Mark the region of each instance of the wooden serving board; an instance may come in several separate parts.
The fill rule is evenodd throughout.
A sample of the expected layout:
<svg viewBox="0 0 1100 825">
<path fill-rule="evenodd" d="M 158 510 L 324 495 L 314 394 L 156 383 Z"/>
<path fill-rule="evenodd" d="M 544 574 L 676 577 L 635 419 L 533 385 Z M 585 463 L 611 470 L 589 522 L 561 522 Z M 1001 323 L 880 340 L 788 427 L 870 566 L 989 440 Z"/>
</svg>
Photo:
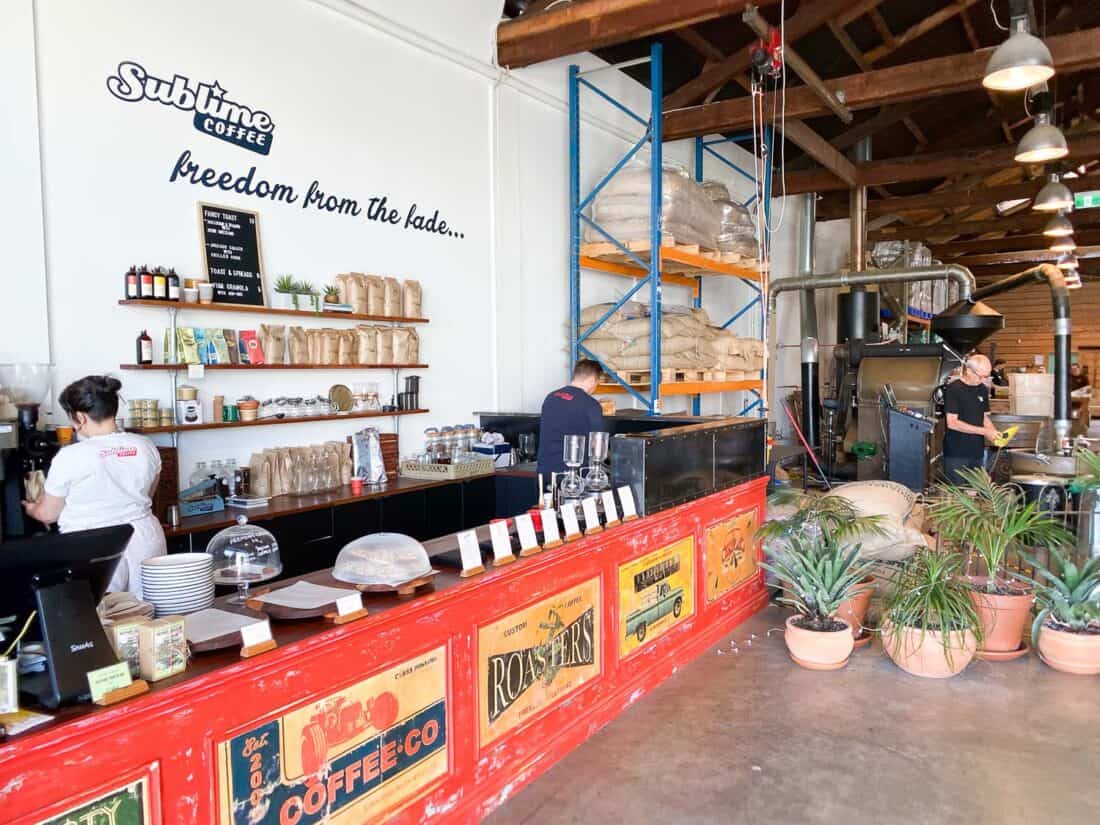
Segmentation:
<svg viewBox="0 0 1100 825">
<path fill-rule="evenodd" d="M 414 595 L 417 589 L 433 583 L 434 578 L 440 571 L 433 569 L 430 573 L 397 585 L 376 585 L 372 584 L 362 585 L 356 585 L 357 590 L 367 593 L 396 593 L 400 596 L 407 597 Z"/>
<path fill-rule="evenodd" d="M 189 648 L 193 654 L 204 653 L 235 647 L 240 647 L 242 643 L 240 631 L 236 631 L 208 639 L 201 642 L 188 642 Z M 264 612 L 252 610 L 239 605 L 227 604 L 215 604 L 216 608 L 228 612 L 246 616 L 261 621 L 268 617 Z"/>
<path fill-rule="evenodd" d="M 250 597 L 246 604 L 248 608 L 262 612 L 272 619 L 283 621 L 305 620 L 323 618 L 326 613 L 331 613 L 335 611 L 335 601 L 331 601 L 319 606 L 311 608 L 295 608 L 269 603 Z M 312 582 L 345 589 L 350 593 L 354 592 L 354 588 L 346 583 L 333 580 L 331 584 L 319 582 Z M 253 596 L 260 596 L 281 588 L 275 587 L 269 587 L 255 592 Z M 291 586 L 295 582 L 288 582 L 286 586 Z"/>
</svg>

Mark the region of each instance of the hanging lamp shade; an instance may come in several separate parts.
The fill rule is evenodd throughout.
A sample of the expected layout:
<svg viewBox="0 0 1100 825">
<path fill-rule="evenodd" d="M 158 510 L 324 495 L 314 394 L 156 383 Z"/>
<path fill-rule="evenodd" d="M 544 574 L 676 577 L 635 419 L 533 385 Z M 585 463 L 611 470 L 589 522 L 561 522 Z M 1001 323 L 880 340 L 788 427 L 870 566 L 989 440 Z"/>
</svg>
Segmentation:
<svg viewBox="0 0 1100 825">
<path fill-rule="evenodd" d="M 1071 252 L 1076 249 L 1076 244 L 1074 239 L 1072 235 L 1055 238 L 1050 247 L 1051 252 Z"/>
<path fill-rule="evenodd" d="M 1070 153 L 1065 137 L 1059 128 L 1051 124 L 1049 112 L 1042 111 L 1036 114 L 1034 124 L 1020 141 L 1014 158 L 1016 162 L 1030 164 L 1047 162 L 1065 157 Z"/>
<path fill-rule="evenodd" d="M 1024 15 L 1012 19 L 1013 32 L 993 53 L 988 61 L 982 83 L 985 88 L 1002 91 L 1021 91 L 1054 77 L 1055 71 L 1051 53 L 1042 40 L 1030 33 L 1028 17 Z"/>
<path fill-rule="evenodd" d="M 1065 237 L 1073 234 L 1073 226 L 1063 212 L 1059 212 L 1046 224 L 1043 230 L 1043 234 L 1049 237 Z"/>
<path fill-rule="evenodd" d="M 1061 210 L 1071 211 L 1074 204 L 1074 196 L 1070 189 L 1061 181 L 1056 173 L 1052 173 L 1048 182 L 1039 190 L 1032 204 L 1033 210 L 1053 212 Z"/>
<path fill-rule="evenodd" d="M 1078 270 L 1074 269 L 1065 270 L 1063 276 L 1065 285 L 1069 289 L 1076 289 L 1081 288 L 1083 284 L 1079 274 Z"/>
<path fill-rule="evenodd" d="M 1064 270 L 1072 270 L 1076 271 L 1079 263 L 1078 258 L 1073 253 L 1064 253 L 1059 256 L 1056 263 L 1058 267 Z"/>
</svg>

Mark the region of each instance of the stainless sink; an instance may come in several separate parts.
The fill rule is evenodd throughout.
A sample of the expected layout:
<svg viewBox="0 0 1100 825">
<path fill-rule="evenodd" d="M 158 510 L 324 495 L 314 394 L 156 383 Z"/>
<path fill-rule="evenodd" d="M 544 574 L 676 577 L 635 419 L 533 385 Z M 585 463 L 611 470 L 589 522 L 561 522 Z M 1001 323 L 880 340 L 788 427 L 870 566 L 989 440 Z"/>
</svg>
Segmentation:
<svg viewBox="0 0 1100 825">
<path fill-rule="evenodd" d="M 1010 449 L 1005 451 L 1009 458 L 1011 465 L 1011 471 L 1013 475 L 1039 474 L 1071 477 L 1077 474 L 1076 461 L 1075 456 L 1051 455 L 1038 454 L 1026 449 Z"/>
</svg>

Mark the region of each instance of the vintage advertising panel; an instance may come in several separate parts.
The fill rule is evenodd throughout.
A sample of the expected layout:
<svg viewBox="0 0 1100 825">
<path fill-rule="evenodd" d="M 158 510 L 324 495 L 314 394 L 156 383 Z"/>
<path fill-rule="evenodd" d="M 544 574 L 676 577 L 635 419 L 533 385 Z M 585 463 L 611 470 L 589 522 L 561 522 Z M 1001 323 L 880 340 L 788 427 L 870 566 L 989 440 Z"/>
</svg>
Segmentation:
<svg viewBox="0 0 1100 825">
<path fill-rule="evenodd" d="M 102 794 L 93 799 L 59 814 L 38 821 L 35 825 L 151 825 L 155 822 L 160 822 L 159 817 L 153 818 L 150 806 L 150 790 L 147 777 L 143 777 Z"/>
<path fill-rule="evenodd" d="M 322 821 L 329 825 L 348 825 L 381 819 L 422 793 L 447 771 L 446 648 L 439 647 L 218 744 L 219 806 L 222 825 L 311 825 Z"/>
<path fill-rule="evenodd" d="M 600 672 L 600 632 L 601 602 L 600 581 L 597 577 L 510 614 L 478 629 L 479 692 L 479 740 L 482 748 L 520 725 L 598 676 Z"/>
<path fill-rule="evenodd" d="M 674 543 L 619 566 L 619 644 L 620 658 L 625 658 L 646 642 L 655 639 L 694 613 L 694 536 L 688 536 Z"/>
<path fill-rule="evenodd" d="M 706 598 L 708 603 L 716 600 L 734 588 L 748 581 L 758 572 L 757 561 L 757 542 L 754 535 L 758 525 L 758 511 L 754 508 L 728 519 L 715 523 L 706 529 L 704 545 L 704 563 L 706 579 Z"/>
</svg>

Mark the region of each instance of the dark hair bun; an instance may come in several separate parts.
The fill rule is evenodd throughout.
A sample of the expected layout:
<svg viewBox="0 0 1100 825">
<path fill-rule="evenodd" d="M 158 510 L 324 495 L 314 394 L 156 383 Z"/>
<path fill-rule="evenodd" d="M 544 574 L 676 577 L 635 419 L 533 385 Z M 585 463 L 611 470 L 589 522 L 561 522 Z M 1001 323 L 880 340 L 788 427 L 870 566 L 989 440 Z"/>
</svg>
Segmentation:
<svg viewBox="0 0 1100 825">
<path fill-rule="evenodd" d="M 119 380 L 109 376 L 91 375 L 69 384 L 59 396 L 60 405 L 71 418 L 77 413 L 83 413 L 96 422 L 116 418 L 119 402 L 119 391 L 122 385 Z"/>
</svg>

